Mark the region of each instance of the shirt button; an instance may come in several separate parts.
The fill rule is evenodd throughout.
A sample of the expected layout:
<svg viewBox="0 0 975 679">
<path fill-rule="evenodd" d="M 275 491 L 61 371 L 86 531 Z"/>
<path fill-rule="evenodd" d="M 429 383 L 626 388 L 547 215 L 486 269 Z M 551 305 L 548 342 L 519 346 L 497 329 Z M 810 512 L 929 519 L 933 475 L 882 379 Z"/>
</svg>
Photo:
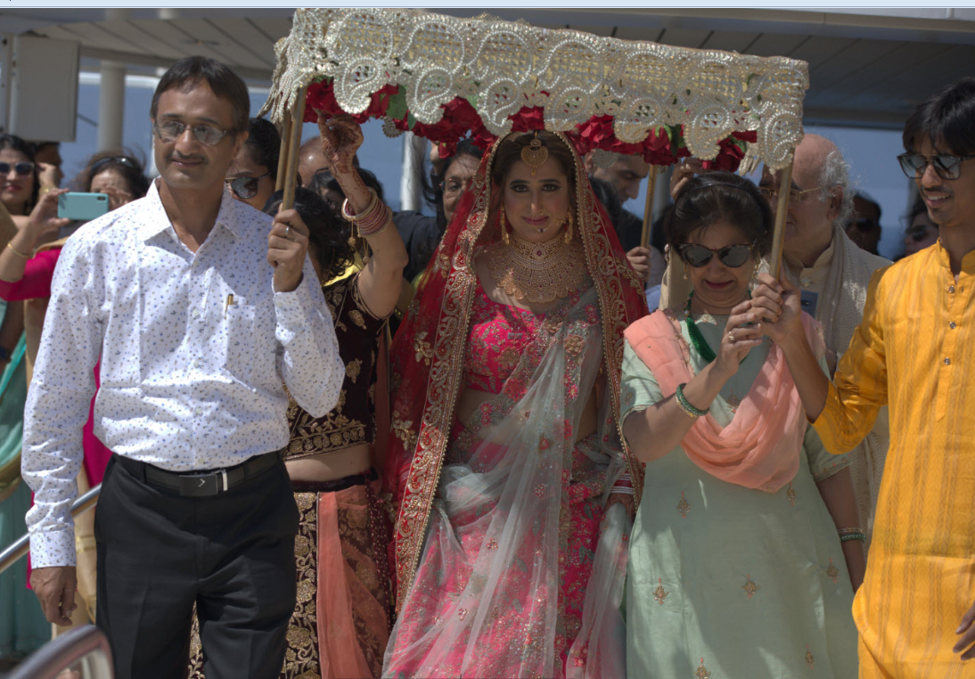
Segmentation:
<svg viewBox="0 0 975 679">
<path fill-rule="evenodd" d="M 956 323 L 952 321 L 949 324 L 950 329 L 955 329 L 956 327 Z"/>
<path fill-rule="evenodd" d="M 204 415 L 203 414 L 203 410 L 200 408 L 196 408 L 194 411 L 195 415 L 200 416 Z"/>
<path fill-rule="evenodd" d="M 948 292 L 952 294 L 955 292 L 955 287 L 954 285 L 950 285 L 948 289 Z"/>
<path fill-rule="evenodd" d="M 944 363 L 945 365 L 949 365 L 951 364 L 951 360 L 949 357 L 945 357 L 947 358 L 944 358 Z"/>
<path fill-rule="evenodd" d="M 191 363 L 191 367 L 195 368 L 199 368 L 200 366 L 200 360 L 198 359 L 194 359 Z"/>
<path fill-rule="evenodd" d="M 811 285 L 811 279 L 807 277 L 803 276 L 800 279 L 800 283 L 802 287 L 807 288 Z"/>
<path fill-rule="evenodd" d="M 194 318 L 198 318 L 200 314 L 199 310 L 197 309 L 193 309 L 191 313 L 192 317 Z"/>
</svg>

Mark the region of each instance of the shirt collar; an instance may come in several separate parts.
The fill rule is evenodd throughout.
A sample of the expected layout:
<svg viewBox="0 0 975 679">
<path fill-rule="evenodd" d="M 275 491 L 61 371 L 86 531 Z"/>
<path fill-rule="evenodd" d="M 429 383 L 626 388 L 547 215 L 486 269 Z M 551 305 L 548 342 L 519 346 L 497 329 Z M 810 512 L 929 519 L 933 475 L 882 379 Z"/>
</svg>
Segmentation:
<svg viewBox="0 0 975 679">
<path fill-rule="evenodd" d="M 823 268 L 831 265 L 835 251 L 837 239 L 835 231 L 834 235 L 830 242 L 829 246 L 818 256 L 812 266 L 806 267 L 801 260 L 787 253 L 783 252 L 783 259 L 791 270 L 798 272 Z"/>
<path fill-rule="evenodd" d="M 163 180 L 157 178 L 152 183 L 145 197 L 147 213 L 145 218 L 139 226 L 137 232 L 140 239 L 146 241 L 168 229 L 174 229 L 161 201 L 157 185 Z M 244 204 L 234 199 L 226 183 L 222 193 L 220 206 L 214 227 L 223 226 L 234 238 L 239 237 L 241 228 L 238 212 Z"/>
<path fill-rule="evenodd" d="M 936 254 L 937 260 L 942 267 L 952 276 L 949 254 L 944 247 L 939 237 L 934 247 Z M 975 275 L 975 251 L 971 251 L 963 257 L 961 265 L 961 271 L 967 274 Z"/>
</svg>

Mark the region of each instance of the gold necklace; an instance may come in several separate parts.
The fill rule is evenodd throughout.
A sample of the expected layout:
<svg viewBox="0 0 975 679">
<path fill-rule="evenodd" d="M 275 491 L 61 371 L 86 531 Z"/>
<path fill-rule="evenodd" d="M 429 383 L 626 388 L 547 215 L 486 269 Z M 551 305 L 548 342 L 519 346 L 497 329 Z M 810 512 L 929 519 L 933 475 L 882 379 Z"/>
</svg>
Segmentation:
<svg viewBox="0 0 975 679">
<path fill-rule="evenodd" d="M 488 263 L 492 276 L 505 293 L 516 300 L 525 300 L 531 303 L 547 303 L 568 296 L 582 287 L 587 273 L 584 254 L 581 244 L 574 240 L 567 245 L 560 234 L 543 243 L 532 243 L 512 235 L 510 245 L 496 243 L 487 249 Z"/>
</svg>

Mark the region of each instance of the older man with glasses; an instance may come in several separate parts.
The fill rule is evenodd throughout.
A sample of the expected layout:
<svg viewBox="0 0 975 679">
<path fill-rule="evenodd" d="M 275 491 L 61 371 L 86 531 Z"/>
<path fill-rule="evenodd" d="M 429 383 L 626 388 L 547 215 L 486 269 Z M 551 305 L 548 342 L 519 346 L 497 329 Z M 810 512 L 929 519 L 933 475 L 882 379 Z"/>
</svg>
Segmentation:
<svg viewBox="0 0 975 679">
<path fill-rule="evenodd" d="M 834 370 L 839 357 L 845 352 L 855 329 L 861 320 L 871 273 L 891 262 L 858 247 L 848 236 L 845 227 L 853 212 L 855 194 L 851 186 L 849 166 L 834 143 L 820 135 L 806 134 L 796 149 L 785 230 L 783 259 L 785 268 L 799 287 L 803 309 L 822 323 L 830 371 Z M 888 423 L 885 409 L 868 436 L 849 456 L 860 521 L 859 532 L 866 536 L 865 547 L 869 544 L 879 488 L 889 441 Z M 769 200 L 774 212 L 778 208 L 779 177 L 765 168 L 759 186 Z"/>
<path fill-rule="evenodd" d="M 932 221 L 940 226 L 939 243 L 873 274 L 862 320 L 831 384 L 820 371 L 800 330 L 798 293 L 788 281 L 777 282 L 766 276 L 754 296 L 756 319 L 784 351 L 808 415 L 828 451 L 840 454 L 851 448 L 869 431 L 881 407 L 890 404 L 891 440 L 865 580 L 854 601 L 854 616 L 860 635 L 860 678 L 975 677 L 975 418 L 975 381 L 971 378 L 975 356 L 975 78 L 966 78 L 940 91 L 917 108 L 905 125 L 903 141 L 906 152 L 898 158 L 906 175 L 914 179 Z"/>
</svg>

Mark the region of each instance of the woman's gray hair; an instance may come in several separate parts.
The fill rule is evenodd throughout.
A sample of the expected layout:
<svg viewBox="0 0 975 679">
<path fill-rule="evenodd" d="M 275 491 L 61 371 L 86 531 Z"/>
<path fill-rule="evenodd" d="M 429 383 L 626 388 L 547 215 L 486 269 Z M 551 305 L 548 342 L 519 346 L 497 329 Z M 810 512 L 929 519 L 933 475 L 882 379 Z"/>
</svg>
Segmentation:
<svg viewBox="0 0 975 679">
<path fill-rule="evenodd" d="M 854 188 L 850 177 L 850 165 L 846 162 L 838 149 L 834 149 L 826 156 L 819 174 L 819 185 L 821 189 L 821 200 L 828 201 L 832 195 L 832 191 L 837 187 L 841 189 L 842 195 L 839 214 L 834 223 L 844 228 L 853 213 Z"/>
</svg>

